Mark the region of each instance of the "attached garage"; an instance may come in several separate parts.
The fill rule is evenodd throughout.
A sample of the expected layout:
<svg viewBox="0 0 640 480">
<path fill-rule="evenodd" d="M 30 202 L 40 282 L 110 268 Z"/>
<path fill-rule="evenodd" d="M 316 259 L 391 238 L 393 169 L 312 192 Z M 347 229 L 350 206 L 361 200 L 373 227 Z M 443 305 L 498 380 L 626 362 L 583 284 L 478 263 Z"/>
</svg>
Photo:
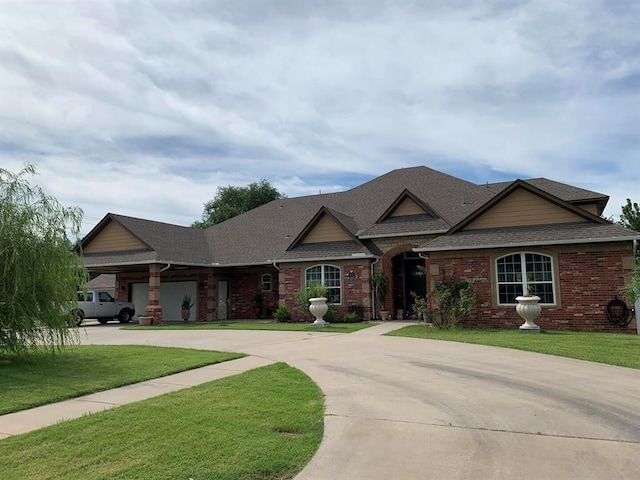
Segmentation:
<svg viewBox="0 0 640 480">
<path fill-rule="evenodd" d="M 192 301 L 195 302 L 191 310 L 191 320 L 195 319 L 198 310 L 197 299 L 197 281 L 178 281 L 174 282 L 166 281 L 161 283 L 160 288 L 160 304 L 163 310 L 163 320 L 168 321 L 174 321 L 181 320 L 181 308 L 182 300 L 185 294 L 191 295 Z M 136 305 L 136 309 L 139 313 L 143 313 L 146 306 L 149 304 L 148 297 L 149 283 L 132 283 L 132 302 Z"/>
</svg>

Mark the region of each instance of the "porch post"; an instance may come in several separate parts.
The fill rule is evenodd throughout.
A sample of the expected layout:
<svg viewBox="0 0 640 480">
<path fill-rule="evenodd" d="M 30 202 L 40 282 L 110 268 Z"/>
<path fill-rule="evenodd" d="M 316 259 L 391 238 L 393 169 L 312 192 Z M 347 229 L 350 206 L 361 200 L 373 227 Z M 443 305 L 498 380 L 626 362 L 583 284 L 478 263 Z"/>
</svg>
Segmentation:
<svg viewBox="0 0 640 480">
<path fill-rule="evenodd" d="M 161 264 L 151 264 L 149 267 L 149 287 L 148 294 L 149 304 L 145 310 L 145 315 L 153 318 L 153 323 L 158 324 L 162 321 L 163 313 L 162 308 L 160 305 L 160 276 Z"/>
</svg>

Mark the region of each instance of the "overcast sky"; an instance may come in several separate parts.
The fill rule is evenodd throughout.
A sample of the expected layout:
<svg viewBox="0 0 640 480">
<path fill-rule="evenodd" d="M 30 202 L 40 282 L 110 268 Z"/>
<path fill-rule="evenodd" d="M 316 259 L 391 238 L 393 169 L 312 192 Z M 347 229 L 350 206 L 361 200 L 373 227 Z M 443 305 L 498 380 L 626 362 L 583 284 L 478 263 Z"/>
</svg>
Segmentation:
<svg viewBox="0 0 640 480">
<path fill-rule="evenodd" d="M 605 215 L 618 218 L 626 197 L 640 202 L 640 4 L 639 0 L 425 1 L 334 0 L 62 1 L 0 0 L 0 166 L 16 172 L 26 162 L 37 164 L 40 175 L 32 180 L 67 206 L 78 205 L 85 211 L 84 235 L 108 212 L 186 225 L 200 218 L 203 203 L 214 197 L 218 186 L 241 185 L 265 179 L 289 196 L 344 190 L 395 168 L 425 165 L 476 183 L 544 177 L 611 195 Z"/>
</svg>

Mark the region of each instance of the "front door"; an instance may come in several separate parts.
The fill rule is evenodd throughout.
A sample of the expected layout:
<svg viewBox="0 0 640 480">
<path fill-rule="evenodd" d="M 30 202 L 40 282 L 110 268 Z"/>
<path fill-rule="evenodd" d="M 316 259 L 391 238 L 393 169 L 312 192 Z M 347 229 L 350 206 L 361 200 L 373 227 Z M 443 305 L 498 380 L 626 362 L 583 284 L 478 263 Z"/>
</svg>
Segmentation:
<svg viewBox="0 0 640 480">
<path fill-rule="evenodd" d="M 218 313 L 218 320 L 227 320 L 229 317 L 229 304 L 228 300 L 229 296 L 228 285 L 228 281 L 224 280 L 218 280 L 218 305 L 217 309 Z"/>
<path fill-rule="evenodd" d="M 404 252 L 393 258 L 393 290 L 394 308 L 396 315 L 401 309 L 405 318 L 413 315 L 413 305 L 415 301 L 412 295 L 412 292 L 421 297 L 426 296 L 426 287 L 425 260 L 413 252 Z"/>
</svg>

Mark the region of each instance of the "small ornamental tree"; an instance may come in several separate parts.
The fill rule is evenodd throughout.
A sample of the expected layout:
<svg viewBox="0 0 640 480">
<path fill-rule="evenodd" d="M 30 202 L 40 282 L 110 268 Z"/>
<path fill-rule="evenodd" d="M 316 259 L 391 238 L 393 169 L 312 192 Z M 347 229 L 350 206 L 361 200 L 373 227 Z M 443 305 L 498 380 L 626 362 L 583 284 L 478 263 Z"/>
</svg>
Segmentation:
<svg viewBox="0 0 640 480">
<path fill-rule="evenodd" d="M 437 280 L 434 284 L 432 289 L 432 293 L 438 303 L 440 315 L 433 318 L 433 325 L 438 328 L 444 329 L 448 329 L 456 325 L 475 310 L 477 299 L 473 284 L 477 282 L 477 278 L 469 280 L 460 280 L 457 276 L 455 272 L 448 278 L 443 270 L 441 279 Z"/>
<path fill-rule="evenodd" d="M 629 282 L 625 284 L 622 288 L 622 293 L 631 304 L 635 303 L 640 297 L 640 257 L 636 257 L 633 272 L 630 277 Z M 638 321 L 638 316 L 640 312 L 636 311 L 636 321 Z"/>
<path fill-rule="evenodd" d="M 619 224 L 625 227 L 633 230 L 640 231 L 640 205 L 636 202 L 632 202 L 631 199 L 627 199 L 625 204 L 622 208 L 622 214 L 620 215 L 620 219 Z"/>
<path fill-rule="evenodd" d="M 68 327 L 71 320 L 71 313 L 77 302 L 77 289 L 86 285 L 87 277 L 80 256 L 72 249 L 80 230 L 82 213 L 79 208 L 65 208 L 54 198 L 45 194 L 39 187 L 30 185 L 25 176 L 37 174 L 34 165 L 27 165 L 17 174 L 0 168 L 0 353 L 22 354 L 43 347 L 53 350 L 76 340 L 75 330 Z M 71 241 L 69 234 L 76 238 Z"/>
</svg>

